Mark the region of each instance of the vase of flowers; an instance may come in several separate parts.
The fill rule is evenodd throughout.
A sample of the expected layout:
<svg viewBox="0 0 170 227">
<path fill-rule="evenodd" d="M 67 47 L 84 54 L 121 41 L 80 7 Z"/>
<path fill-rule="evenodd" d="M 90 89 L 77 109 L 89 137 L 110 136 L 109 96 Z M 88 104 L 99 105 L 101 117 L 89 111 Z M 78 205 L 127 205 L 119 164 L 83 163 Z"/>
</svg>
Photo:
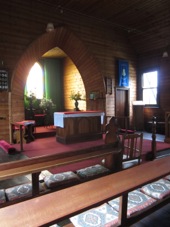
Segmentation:
<svg viewBox="0 0 170 227">
<path fill-rule="evenodd" d="M 76 92 L 72 92 L 70 98 L 70 99 L 75 101 L 74 105 L 75 103 L 75 106 L 74 110 L 76 111 L 79 111 L 78 105 L 79 105 L 78 101 L 81 100 L 81 96 L 80 92 L 74 93 Z"/>
</svg>

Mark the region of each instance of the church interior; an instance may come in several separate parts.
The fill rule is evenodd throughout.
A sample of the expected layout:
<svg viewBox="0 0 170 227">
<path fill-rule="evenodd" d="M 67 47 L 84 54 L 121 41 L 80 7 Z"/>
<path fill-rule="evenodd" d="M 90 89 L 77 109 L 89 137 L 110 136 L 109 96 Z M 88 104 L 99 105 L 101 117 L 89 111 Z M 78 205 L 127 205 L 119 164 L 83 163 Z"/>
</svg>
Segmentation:
<svg viewBox="0 0 170 227">
<path fill-rule="evenodd" d="M 170 225 L 170 148 L 170 44 L 170 2 L 166 0 L 120 0 L 31 0 L 27 1 L 17 0 L 6 1 L 2 0 L 0 6 L 0 110 L 0 215 L 2 226 L 12 227 L 17 226 L 93 227 L 116 226 L 123 227 L 128 226 L 135 227 L 160 226 L 165 227 Z"/>
</svg>

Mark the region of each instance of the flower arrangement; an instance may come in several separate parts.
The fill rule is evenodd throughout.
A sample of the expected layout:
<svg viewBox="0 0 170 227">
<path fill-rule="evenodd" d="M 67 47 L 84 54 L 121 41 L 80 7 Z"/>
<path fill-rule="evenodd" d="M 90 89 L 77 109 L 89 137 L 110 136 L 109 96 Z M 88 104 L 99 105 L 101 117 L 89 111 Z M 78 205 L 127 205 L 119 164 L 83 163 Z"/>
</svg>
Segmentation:
<svg viewBox="0 0 170 227">
<path fill-rule="evenodd" d="M 42 98 L 39 106 L 44 110 L 46 110 L 53 107 L 54 105 L 52 100 L 50 99 L 48 99 L 44 97 L 43 100 Z"/>
<path fill-rule="evenodd" d="M 24 96 L 24 104 L 26 109 L 32 109 L 30 110 L 35 109 L 36 109 L 39 104 L 35 95 L 32 91 L 28 96 L 28 94 L 27 92 Z"/>
<path fill-rule="evenodd" d="M 76 100 L 74 101 L 81 100 L 81 96 L 82 96 L 79 91 L 76 93 L 72 91 L 70 97 L 71 100 Z"/>
</svg>

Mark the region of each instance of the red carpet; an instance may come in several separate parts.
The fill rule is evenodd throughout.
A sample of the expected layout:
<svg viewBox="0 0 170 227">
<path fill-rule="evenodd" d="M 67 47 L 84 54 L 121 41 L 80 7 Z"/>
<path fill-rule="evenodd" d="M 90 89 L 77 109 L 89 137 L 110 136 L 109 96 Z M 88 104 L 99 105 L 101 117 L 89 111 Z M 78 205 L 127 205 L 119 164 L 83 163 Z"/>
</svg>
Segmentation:
<svg viewBox="0 0 170 227">
<path fill-rule="evenodd" d="M 30 143 L 26 144 L 23 145 L 24 149 L 23 154 L 30 158 L 33 157 L 38 156 L 49 155 L 59 153 L 57 154 L 69 151 L 79 150 L 88 148 L 104 144 L 104 142 L 102 139 L 100 140 L 84 142 L 76 143 L 67 145 L 63 144 L 60 143 L 56 141 L 56 137 L 48 137 L 50 138 L 45 138 L 37 139 L 34 141 Z M 92 160 L 84 161 L 80 163 L 67 165 L 67 170 L 74 171 L 78 169 L 86 167 L 92 165 L 97 164 L 99 161 L 99 159 L 94 159 Z M 66 171 L 66 167 L 62 166 L 64 167 L 59 167 L 52 169 L 50 169 L 50 172 L 55 173 L 62 172 Z M 20 144 L 15 144 L 14 147 L 18 150 L 20 150 Z"/>
<path fill-rule="evenodd" d="M 102 139 L 100 140 L 84 142 L 77 143 L 65 145 L 58 142 L 57 142 L 55 137 L 48 137 L 50 138 L 45 138 L 37 139 L 34 141 L 30 143 L 26 144 L 23 145 L 24 149 L 23 153 L 27 156 L 30 157 L 40 156 L 44 155 L 61 153 L 69 151 L 84 149 L 104 144 L 104 142 Z M 20 144 L 15 144 L 14 146 L 18 151 L 20 148 Z"/>
<path fill-rule="evenodd" d="M 143 140 L 143 153 L 144 155 L 151 151 L 151 147 L 152 141 L 150 140 Z M 158 141 L 156 143 L 156 150 L 159 151 L 169 148 L 170 148 L 170 144 L 168 143 L 166 143 Z"/>
<path fill-rule="evenodd" d="M 24 154 L 29 157 L 41 156 L 43 155 L 61 153 L 68 151 L 84 149 L 91 147 L 100 145 L 104 144 L 104 140 L 100 139 L 99 140 L 83 142 L 65 145 L 58 142 L 57 142 L 55 137 L 48 137 L 50 138 L 45 138 L 37 139 L 34 141 L 30 143 L 26 144 L 23 145 L 24 149 Z M 144 155 L 149 152 L 151 151 L 151 140 L 143 140 L 143 153 Z M 157 151 L 165 149 L 170 148 L 170 144 L 168 143 L 161 142 L 157 141 Z M 13 145 L 18 151 L 20 148 L 20 144 L 15 144 Z"/>
<path fill-rule="evenodd" d="M 54 154 L 58 153 L 62 153 L 68 151 L 79 150 L 88 148 L 104 144 L 104 140 L 103 139 L 99 140 L 83 142 L 65 145 L 60 143 L 56 141 L 56 136 L 52 137 L 37 139 L 34 141 L 30 143 L 26 144 L 24 144 L 24 149 L 23 154 L 31 158 L 31 157 Z M 73 164 L 67 166 L 67 170 L 71 170 L 74 171 L 77 169 L 89 166 L 98 163 L 99 160 L 89 160 L 81 163 Z M 151 151 L 151 140 L 143 140 L 143 154 L 144 156 L 149 152 Z M 162 142 L 157 142 L 157 151 L 162 150 L 169 148 L 170 148 L 170 144 Z M 58 172 L 62 172 L 66 170 L 66 168 L 64 167 L 60 167 L 58 168 L 50 171 L 54 173 Z M 18 151 L 20 148 L 20 144 L 15 144 L 14 146 Z"/>
</svg>

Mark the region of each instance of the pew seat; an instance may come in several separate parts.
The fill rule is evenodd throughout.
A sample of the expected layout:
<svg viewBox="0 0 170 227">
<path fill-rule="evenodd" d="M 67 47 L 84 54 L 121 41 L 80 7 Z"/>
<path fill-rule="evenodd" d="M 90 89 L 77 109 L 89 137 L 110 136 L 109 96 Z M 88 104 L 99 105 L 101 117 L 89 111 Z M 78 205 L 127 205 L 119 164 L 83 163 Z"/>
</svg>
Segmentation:
<svg viewBox="0 0 170 227">
<path fill-rule="evenodd" d="M 77 170 L 75 174 L 73 171 L 69 171 L 55 174 L 50 174 L 48 173 L 42 180 L 42 177 L 41 177 L 39 185 L 40 192 L 51 192 L 48 190 L 52 189 L 56 190 L 72 186 L 80 183 L 83 181 L 85 181 L 97 178 L 105 175 L 111 173 L 111 171 L 103 166 L 98 164 L 97 165 L 91 166 L 78 170 Z M 8 188 L 4 190 L 4 198 L 6 194 L 7 201 L 11 201 L 18 200 L 22 198 L 28 198 L 32 196 L 32 183 L 28 183 L 26 184 L 18 185 Z M 3 198 L 3 188 L 1 193 L 1 190 L 0 193 L 0 199 L 2 196 L 2 202 L 7 202 Z"/>
<path fill-rule="evenodd" d="M 27 225 L 28 226 L 49 226 L 56 223 L 58 224 L 65 220 L 92 209 L 94 209 L 107 203 L 110 206 L 108 202 L 113 199 L 120 197 L 120 208 L 118 218 L 118 225 L 122 227 L 131 225 L 152 212 L 170 202 L 170 196 L 167 195 L 165 198 L 159 200 L 141 213 L 127 217 L 127 210 L 128 194 L 136 189 L 141 188 L 146 185 L 164 178 L 170 174 L 170 165 L 169 167 L 170 156 L 165 158 L 159 159 L 151 162 L 145 163 L 129 169 L 112 174 L 71 187 L 60 190 L 27 200 L 23 202 L 14 204 L 0 209 L 0 217 L 2 226 L 14 227 Z M 17 218 L 22 212 L 22 219 Z M 73 226 L 70 222 L 69 226 Z M 10 216 L 12 218 L 6 218 Z"/>
<path fill-rule="evenodd" d="M 154 207 L 155 204 L 158 204 L 158 200 L 160 202 L 161 199 L 170 198 L 170 191 L 169 184 L 170 186 L 170 181 L 169 175 L 157 181 L 149 183 L 150 184 L 145 185 L 141 188 L 136 189 L 128 193 L 127 204 L 127 218 L 138 215 L 138 214 L 143 212 L 145 210 L 149 210 L 150 207 Z M 120 206 L 121 202 L 121 198 L 117 196 L 117 198 L 110 200 L 103 204 L 97 207 L 93 208 L 81 213 L 71 217 L 69 220 L 72 224 L 68 226 L 71 227 L 96 227 L 100 226 L 105 227 L 115 227 L 120 225 L 119 220 L 119 212 L 121 212 Z M 164 179 L 168 177 L 169 180 Z"/>
</svg>

